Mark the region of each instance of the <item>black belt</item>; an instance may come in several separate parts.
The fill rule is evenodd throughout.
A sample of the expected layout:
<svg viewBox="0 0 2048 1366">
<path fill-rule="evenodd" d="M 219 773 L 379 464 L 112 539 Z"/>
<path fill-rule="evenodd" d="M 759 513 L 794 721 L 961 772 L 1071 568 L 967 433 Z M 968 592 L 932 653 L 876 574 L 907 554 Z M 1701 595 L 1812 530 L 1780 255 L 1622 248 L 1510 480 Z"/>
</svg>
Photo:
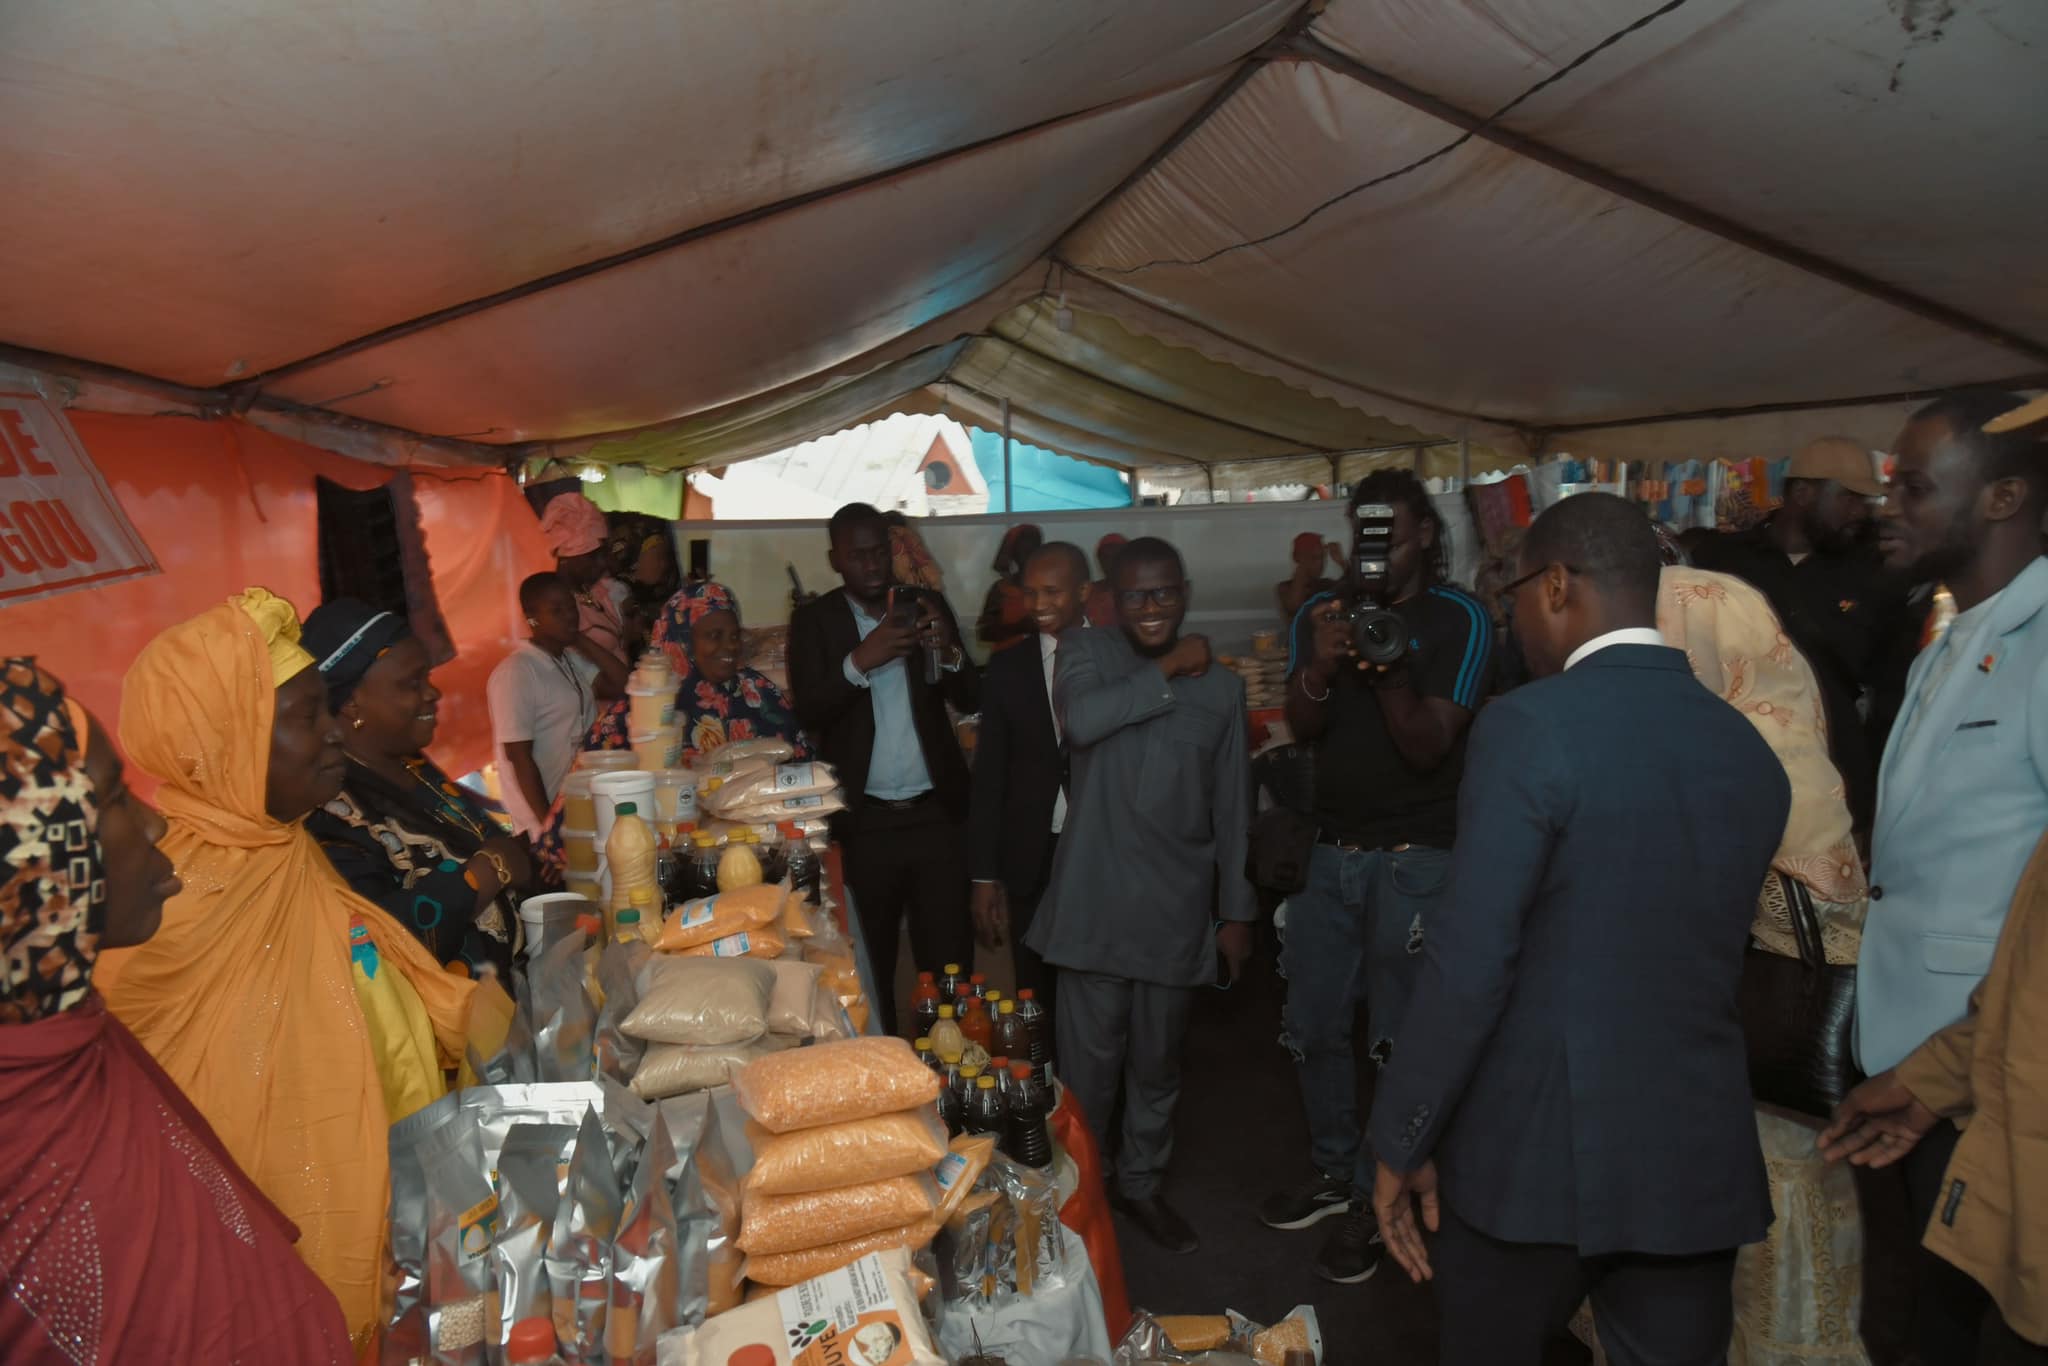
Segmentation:
<svg viewBox="0 0 2048 1366">
<path fill-rule="evenodd" d="M 935 792 L 928 790 L 911 797 L 900 799 L 887 799 L 868 794 L 863 794 L 863 803 L 888 810 L 900 811 L 913 809 L 936 798 Z"/>
<path fill-rule="evenodd" d="M 1415 846 L 1405 841 L 1389 845 L 1373 843 L 1344 836 L 1328 830 L 1320 830 L 1317 837 L 1316 843 L 1347 852 L 1380 852 L 1393 853 L 1406 852 Z"/>
</svg>

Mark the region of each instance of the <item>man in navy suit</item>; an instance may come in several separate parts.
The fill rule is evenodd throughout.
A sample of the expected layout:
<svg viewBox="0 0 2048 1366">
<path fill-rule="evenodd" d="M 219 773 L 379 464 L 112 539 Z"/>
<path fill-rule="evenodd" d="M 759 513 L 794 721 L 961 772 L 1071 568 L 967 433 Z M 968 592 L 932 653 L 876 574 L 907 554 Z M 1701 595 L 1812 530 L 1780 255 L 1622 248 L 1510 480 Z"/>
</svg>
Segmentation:
<svg viewBox="0 0 2048 1366">
<path fill-rule="evenodd" d="M 1487 706 L 1471 731 L 1448 894 L 1434 922 L 1399 1049 L 1381 1077 L 1369 1133 L 1378 1162 L 1373 1202 L 1388 1250 L 1417 1280 L 1435 1275 L 1446 1366 L 1517 1366 L 1538 1361 L 1545 1343 L 1590 1295 L 1604 1348 L 1615 1366 L 1704 1366 L 1725 1361 L 1732 1323 L 1731 1281 L 1736 1247 L 1763 1238 L 1773 1214 L 1754 1122 L 1737 996 L 1751 919 L 1789 811 L 1790 788 L 1778 759 L 1747 719 L 1696 682 L 1682 652 L 1666 647 L 1654 626 L 1661 555 L 1643 511 L 1612 495 L 1581 494 L 1550 508 L 1531 528 L 1503 603 L 1536 681 Z"/>
<path fill-rule="evenodd" d="M 1062 633 L 1083 628 L 1089 565 L 1082 550 L 1068 542 L 1050 542 L 1028 557 L 1020 579 L 1037 633 L 1031 645 L 997 652 L 984 672 L 968 828 L 968 855 L 977 935 L 987 948 L 1011 945 L 1017 988 L 1032 991 L 1049 1012 L 1055 1007 L 1055 972 L 1024 941 L 1049 878 L 1058 841 L 1067 817 L 1067 759 L 1050 698 Z"/>
</svg>

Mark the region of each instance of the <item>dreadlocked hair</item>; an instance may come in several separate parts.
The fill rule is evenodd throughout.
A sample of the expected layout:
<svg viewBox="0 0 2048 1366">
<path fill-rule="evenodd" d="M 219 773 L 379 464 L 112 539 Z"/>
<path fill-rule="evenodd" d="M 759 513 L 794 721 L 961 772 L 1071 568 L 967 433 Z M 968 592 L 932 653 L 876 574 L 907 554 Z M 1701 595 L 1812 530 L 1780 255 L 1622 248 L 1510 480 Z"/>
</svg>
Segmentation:
<svg viewBox="0 0 2048 1366">
<path fill-rule="evenodd" d="M 1427 524 L 1433 528 L 1431 543 L 1424 551 L 1424 570 L 1431 586 L 1448 581 L 1448 536 L 1445 522 L 1431 501 L 1425 486 L 1413 471 L 1399 467 L 1370 472 L 1353 487 L 1349 506 L 1354 515 L 1360 505 L 1366 503 L 1406 504 L 1418 525 Z"/>
</svg>

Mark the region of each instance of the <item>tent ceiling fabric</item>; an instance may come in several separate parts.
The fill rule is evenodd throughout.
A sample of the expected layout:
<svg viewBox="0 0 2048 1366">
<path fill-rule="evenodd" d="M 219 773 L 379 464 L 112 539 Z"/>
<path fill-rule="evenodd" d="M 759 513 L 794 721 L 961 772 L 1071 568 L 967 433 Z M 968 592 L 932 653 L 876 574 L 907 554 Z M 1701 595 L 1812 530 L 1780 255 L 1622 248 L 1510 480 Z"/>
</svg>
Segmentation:
<svg viewBox="0 0 2048 1366">
<path fill-rule="evenodd" d="M 1008 397 L 1017 434 L 1052 449 L 1127 464 L 1244 460 L 1439 435 L 1509 446 L 1516 434 L 1672 413 L 1891 394 L 2048 368 L 2048 284 L 2037 240 L 2048 211 L 2047 5 L 2037 0 L 1327 0 L 1087 0 L 988 8 L 909 0 L 836 7 L 796 0 L 621 1 L 569 11 L 534 0 L 313 0 L 293 6 L 166 0 L 110 24 L 96 6 L 17 0 L 0 23 L 0 176 L 12 187 L 0 343 L 452 438 L 671 468 L 757 455 L 887 411 L 949 409 L 987 425 Z M 1047 316 L 1063 290 L 1076 320 L 1065 334 Z"/>
</svg>

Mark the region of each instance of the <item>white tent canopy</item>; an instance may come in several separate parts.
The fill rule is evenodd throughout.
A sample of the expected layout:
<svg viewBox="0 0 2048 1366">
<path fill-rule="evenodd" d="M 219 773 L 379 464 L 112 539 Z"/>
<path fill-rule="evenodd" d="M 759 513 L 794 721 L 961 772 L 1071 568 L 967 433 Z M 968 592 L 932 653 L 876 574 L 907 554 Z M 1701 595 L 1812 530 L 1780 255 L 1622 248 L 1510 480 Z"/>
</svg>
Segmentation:
<svg viewBox="0 0 2048 1366">
<path fill-rule="evenodd" d="M 142 8 L 17 0 L 0 13 L 0 174 L 11 187 L 0 338 L 18 363 L 103 367 L 262 407 L 302 408 L 473 444 L 480 458 L 544 453 L 676 467 L 757 455 L 891 411 L 942 411 L 992 426 L 1005 399 L 1020 437 L 1124 466 L 1337 454 L 1443 435 L 1497 445 L 1680 414 L 1906 396 L 1951 383 L 2036 377 L 2047 370 L 2048 5 L 2036 0 L 1266 0 L 1085 0 L 987 7 L 928 0 L 453 4 L 453 0 L 311 0 L 287 6 L 168 0 Z"/>
</svg>

